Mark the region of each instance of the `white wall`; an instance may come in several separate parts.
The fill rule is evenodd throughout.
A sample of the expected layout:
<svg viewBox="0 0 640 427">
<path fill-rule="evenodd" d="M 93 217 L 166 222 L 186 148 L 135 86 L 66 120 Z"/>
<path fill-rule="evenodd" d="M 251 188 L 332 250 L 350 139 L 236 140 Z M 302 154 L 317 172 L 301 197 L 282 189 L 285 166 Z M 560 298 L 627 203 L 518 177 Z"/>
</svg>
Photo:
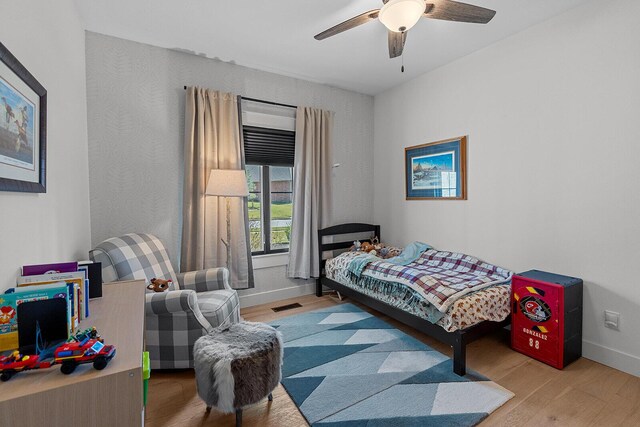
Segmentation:
<svg viewBox="0 0 640 427">
<path fill-rule="evenodd" d="M 335 111 L 334 142 L 334 160 L 343 166 L 334 171 L 334 218 L 336 223 L 351 221 L 371 221 L 373 205 L 373 150 L 373 97 L 185 53 L 88 32 L 86 36 L 87 87 L 92 233 L 92 243 L 96 245 L 105 239 L 130 232 L 151 232 L 164 240 L 176 270 L 178 266 L 181 221 L 184 124 L 184 85 L 196 85 L 256 98 L 296 105 L 312 106 Z M 244 305 L 279 299 L 312 290 L 309 282 L 286 279 L 284 266 L 255 270 L 256 289 L 241 292 Z"/>
<path fill-rule="evenodd" d="M 47 146 L 47 194 L 37 194 L 0 192 L 0 291 L 14 285 L 20 267 L 24 264 L 61 261 L 87 258 L 90 241 L 87 146 L 84 34 L 73 0 L 40 1 L 30 0 L 16 1 L 0 0 L 2 23 L 0 27 L 0 40 L 48 91 Z"/>
<path fill-rule="evenodd" d="M 640 14 L 640 1 L 616 0 L 608 2 L 591 2 L 375 97 L 375 220 L 381 223 L 383 236 L 403 244 L 419 238 L 438 247 L 469 253 L 519 272 L 536 268 L 583 278 L 585 282 L 584 307 L 584 355 L 640 375 L 640 193 L 638 189 L 640 149 L 640 28 L 636 19 Z M 404 201 L 403 147 L 469 134 L 467 201 Z M 622 313 L 620 332 L 605 329 L 602 321 L 605 308 Z"/>
</svg>

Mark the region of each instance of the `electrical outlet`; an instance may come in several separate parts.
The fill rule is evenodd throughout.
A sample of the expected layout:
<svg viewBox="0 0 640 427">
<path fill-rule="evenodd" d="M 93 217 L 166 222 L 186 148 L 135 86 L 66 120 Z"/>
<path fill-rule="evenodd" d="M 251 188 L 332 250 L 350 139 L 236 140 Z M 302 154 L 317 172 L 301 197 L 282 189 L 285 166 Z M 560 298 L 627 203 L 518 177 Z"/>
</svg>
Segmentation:
<svg viewBox="0 0 640 427">
<path fill-rule="evenodd" d="M 604 321 L 605 327 L 619 331 L 619 327 L 620 313 L 615 312 L 607 310 L 605 310 L 604 315 Z"/>
</svg>

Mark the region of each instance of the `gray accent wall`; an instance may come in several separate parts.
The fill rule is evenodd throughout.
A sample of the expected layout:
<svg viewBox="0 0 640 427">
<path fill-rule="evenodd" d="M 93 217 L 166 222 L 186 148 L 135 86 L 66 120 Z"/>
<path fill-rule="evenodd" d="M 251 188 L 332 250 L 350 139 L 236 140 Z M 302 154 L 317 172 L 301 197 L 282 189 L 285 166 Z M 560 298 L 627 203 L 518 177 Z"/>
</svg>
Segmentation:
<svg viewBox="0 0 640 427">
<path fill-rule="evenodd" d="M 334 170 L 334 223 L 353 221 L 369 222 L 373 217 L 373 97 L 336 88 L 248 68 L 196 55 L 87 32 L 86 37 L 86 58 L 91 224 L 91 239 L 94 246 L 105 239 L 131 232 L 146 232 L 154 234 L 164 241 L 177 271 L 180 249 L 184 126 L 184 85 L 196 85 L 246 96 L 289 104 L 322 108 L 335 111 L 334 146 L 334 162 L 342 165 Z M 306 282 L 286 279 L 284 266 L 256 269 L 256 288 L 247 292 L 264 294 L 264 298 L 251 300 L 258 302 L 295 294 L 295 287 Z M 294 289 L 294 293 L 277 293 L 283 289 Z"/>
</svg>

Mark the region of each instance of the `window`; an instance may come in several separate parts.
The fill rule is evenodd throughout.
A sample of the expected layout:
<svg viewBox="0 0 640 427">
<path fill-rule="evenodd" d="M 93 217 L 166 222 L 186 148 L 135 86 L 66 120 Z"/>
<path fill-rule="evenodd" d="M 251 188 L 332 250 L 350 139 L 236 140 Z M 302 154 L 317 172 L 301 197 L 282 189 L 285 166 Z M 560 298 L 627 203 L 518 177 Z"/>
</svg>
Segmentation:
<svg viewBox="0 0 640 427">
<path fill-rule="evenodd" d="M 289 248 L 289 244 L 291 233 L 293 199 L 293 163 L 295 140 L 295 132 L 287 130 L 273 129 L 251 126 L 243 126 L 243 132 L 246 167 L 249 191 L 248 208 L 251 250 L 254 255 L 287 252 Z"/>
<path fill-rule="evenodd" d="M 249 182 L 249 190 L 250 194 L 248 199 L 251 249 L 253 254 L 263 254 L 285 252 L 289 250 L 289 241 L 291 232 L 292 212 L 293 168 L 288 167 L 261 165 L 247 165 L 246 169 Z"/>
</svg>

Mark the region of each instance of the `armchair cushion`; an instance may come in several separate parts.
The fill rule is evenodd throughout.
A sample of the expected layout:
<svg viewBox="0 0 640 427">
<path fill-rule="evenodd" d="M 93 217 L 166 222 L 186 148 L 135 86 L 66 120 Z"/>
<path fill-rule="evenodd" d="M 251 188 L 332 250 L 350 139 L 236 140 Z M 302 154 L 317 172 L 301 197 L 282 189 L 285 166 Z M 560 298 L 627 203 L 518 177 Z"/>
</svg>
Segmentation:
<svg viewBox="0 0 640 427">
<path fill-rule="evenodd" d="M 221 326 L 226 324 L 238 322 L 240 318 L 239 315 L 239 298 L 236 290 L 227 289 L 207 292 L 201 292 L 197 294 L 197 303 L 201 312 L 211 325 L 215 327 Z"/>
<path fill-rule="evenodd" d="M 182 289 L 191 289 L 197 292 L 203 292 L 226 289 L 230 290 L 231 288 L 229 284 L 229 271 L 223 267 L 218 268 L 211 268 L 203 270 L 180 273 L 177 275 L 178 281 Z"/>
</svg>

